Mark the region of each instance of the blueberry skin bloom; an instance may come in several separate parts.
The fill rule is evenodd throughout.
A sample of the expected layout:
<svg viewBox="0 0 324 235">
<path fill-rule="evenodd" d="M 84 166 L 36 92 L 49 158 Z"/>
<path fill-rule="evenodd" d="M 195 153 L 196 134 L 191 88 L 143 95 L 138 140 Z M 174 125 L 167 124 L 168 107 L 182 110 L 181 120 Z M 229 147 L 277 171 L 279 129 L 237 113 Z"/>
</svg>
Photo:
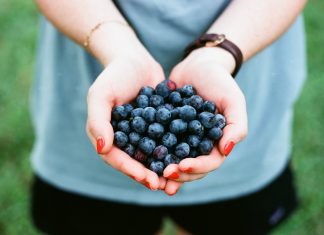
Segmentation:
<svg viewBox="0 0 324 235">
<path fill-rule="evenodd" d="M 134 108 L 133 105 L 128 103 L 129 104 L 125 104 L 123 105 L 126 112 L 127 112 L 128 116 Z"/>
<path fill-rule="evenodd" d="M 136 108 L 131 111 L 131 116 L 132 118 L 137 117 L 142 117 L 144 110 L 143 108 Z"/>
<path fill-rule="evenodd" d="M 205 101 L 202 108 L 203 108 L 203 110 L 211 113 L 215 113 L 217 109 L 216 104 L 214 102 L 210 101 Z"/>
<path fill-rule="evenodd" d="M 189 137 L 188 135 L 187 142 L 189 145 L 189 146 L 194 148 L 198 147 L 198 146 L 201 141 L 199 137 L 200 136 L 194 135 L 190 135 Z"/>
<path fill-rule="evenodd" d="M 181 119 L 176 119 L 172 121 L 171 122 L 169 126 L 170 133 L 171 132 L 175 134 L 179 134 L 184 133 L 187 131 L 188 124 L 184 121 Z"/>
<path fill-rule="evenodd" d="M 128 137 L 129 139 L 129 141 L 132 145 L 137 146 L 141 138 L 142 138 L 141 135 L 136 132 L 131 132 Z"/>
<path fill-rule="evenodd" d="M 163 97 L 164 98 L 168 97 L 168 96 L 171 92 L 170 88 L 167 85 L 167 81 L 164 81 L 162 82 L 157 85 L 155 90 L 157 95 L 159 95 Z"/>
<path fill-rule="evenodd" d="M 193 95 L 192 97 L 191 95 L 190 101 L 191 102 L 189 102 L 191 106 L 195 108 L 196 110 L 200 110 L 202 107 L 204 103 L 203 99 L 198 95 Z"/>
<path fill-rule="evenodd" d="M 133 156 L 134 156 L 136 148 L 135 150 L 135 147 L 133 145 L 128 143 L 129 144 L 125 144 L 127 145 L 123 148 L 123 151 L 127 153 L 128 155 L 132 157 Z"/>
<path fill-rule="evenodd" d="M 189 132 L 195 135 L 202 136 L 204 132 L 204 128 L 202 124 L 201 125 L 200 121 L 197 120 L 193 120 L 189 122 L 188 127 Z"/>
<path fill-rule="evenodd" d="M 149 106 L 149 98 L 145 95 L 139 95 L 136 99 L 137 106 L 141 108 L 144 108 Z"/>
<path fill-rule="evenodd" d="M 150 98 L 150 105 L 155 108 L 164 104 L 164 100 L 162 96 L 158 95 L 152 95 Z"/>
<path fill-rule="evenodd" d="M 143 115 L 142 115 L 146 122 L 147 121 L 149 123 L 151 123 L 155 121 L 156 115 L 156 110 L 152 107 L 146 107 L 145 109 L 144 107 Z"/>
<path fill-rule="evenodd" d="M 118 121 L 126 118 L 128 114 L 128 113 L 124 106 L 117 106 L 113 109 L 112 114 L 112 118 Z"/>
<path fill-rule="evenodd" d="M 164 145 L 160 145 L 156 147 L 153 152 L 153 158 L 155 158 L 157 160 L 162 160 L 168 155 L 168 151 L 167 147 L 163 146 Z"/>
<path fill-rule="evenodd" d="M 150 97 L 155 94 L 155 92 L 153 88 L 149 86 L 145 86 L 143 87 L 142 87 L 139 93 L 139 95 L 147 95 L 145 96 Z"/>
<path fill-rule="evenodd" d="M 159 123 L 154 123 L 150 124 L 148 128 L 147 133 L 150 138 L 155 139 L 161 138 L 164 133 L 164 129 L 163 125 L 162 125 Z"/>
<path fill-rule="evenodd" d="M 152 161 L 149 168 L 158 175 L 161 176 L 163 173 L 164 167 L 165 169 L 164 163 L 161 161 Z"/>
<path fill-rule="evenodd" d="M 147 127 L 147 123 L 145 121 L 142 117 L 134 117 L 132 121 L 131 122 L 131 126 L 135 132 L 136 131 L 138 133 L 145 133 Z"/>
<path fill-rule="evenodd" d="M 143 137 L 139 142 L 138 146 L 140 150 L 144 153 L 148 155 L 152 154 L 152 153 L 156 146 L 156 142 L 153 140 L 147 137 Z"/>
<path fill-rule="evenodd" d="M 226 123 L 225 117 L 224 116 L 220 114 L 216 114 L 215 119 L 216 117 L 216 122 L 215 126 L 220 128 L 223 129 L 225 127 Z"/>
<path fill-rule="evenodd" d="M 199 120 L 202 124 L 204 127 L 208 128 L 208 129 L 213 127 L 214 126 L 215 126 L 217 120 L 216 119 L 215 115 L 213 113 L 207 112 L 203 112 L 199 114 Z"/>
<path fill-rule="evenodd" d="M 116 145 L 117 146 L 120 148 L 125 147 L 128 142 L 128 136 L 124 133 L 120 131 L 118 131 L 114 133 L 114 142 Z"/>
<path fill-rule="evenodd" d="M 131 130 L 130 125 L 128 120 L 124 120 L 120 121 L 117 125 L 117 128 L 118 130 L 123 132 L 127 134 L 129 134 Z"/>
<path fill-rule="evenodd" d="M 190 97 L 197 94 L 196 93 L 196 92 L 192 85 L 186 85 L 182 87 L 180 91 L 182 95 L 186 97 Z"/>
<path fill-rule="evenodd" d="M 169 164 L 178 164 L 180 161 L 180 159 L 173 154 L 167 154 L 164 159 L 164 164 L 166 168 Z"/>
<path fill-rule="evenodd" d="M 171 148 L 177 144 L 177 139 L 176 135 L 175 135 L 172 133 L 169 132 L 167 133 L 164 135 L 163 134 L 162 140 L 162 144 L 168 148 Z"/>
<path fill-rule="evenodd" d="M 178 144 L 175 149 L 175 155 L 181 159 L 182 159 L 188 156 L 190 152 L 190 146 L 186 143 L 183 142 L 183 143 Z"/>
<path fill-rule="evenodd" d="M 168 98 L 172 105 L 177 106 L 181 104 L 182 102 L 182 98 L 180 93 L 176 91 L 174 91 L 171 93 L 170 94 Z"/>
<path fill-rule="evenodd" d="M 208 132 L 208 137 L 213 140 L 216 141 L 218 141 L 221 137 L 222 136 L 222 132 L 221 128 L 214 126 L 216 127 L 211 128 Z"/>
<path fill-rule="evenodd" d="M 166 124 L 170 122 L 171 118 L 171 113 L 168 109 L 164 108 L 160 108 L 157 112 L 156 114 L 156 118 L 157 122 L 164 124 Z"/>
<path fill-rule="evenodd" d="M 201 141 L 198 147 L 199 151 L 202 155 L 207 155 L 212 151 L 213 147 L 213 142 L 211 140 L 207 139 L 206 139 L 202 141 Z"/>
<path fill-rule="evenodd" d="M 180 106 L 180 110 L 179 114 L 180 118 L 186 121 L 190 121 L 195 119 L 197 114 L 197 113 L 194 107 L 193 107 L 189 105 L 185 105 L 181 107 Z"/>
</svg>

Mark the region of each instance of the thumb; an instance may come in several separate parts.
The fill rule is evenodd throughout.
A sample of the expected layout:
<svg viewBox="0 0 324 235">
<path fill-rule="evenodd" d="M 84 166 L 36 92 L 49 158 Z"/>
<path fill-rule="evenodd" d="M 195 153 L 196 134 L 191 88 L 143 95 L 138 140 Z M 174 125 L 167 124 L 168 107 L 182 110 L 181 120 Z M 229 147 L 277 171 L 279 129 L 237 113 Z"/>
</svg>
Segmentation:
<svg viewBox="0 0 324 235">
<path fill-rule="evenodd" d="M 111 120 L 111 112 L 112 108 L 108 101 L 98 95 L 94 94 L 94 92 L 89 92 L 88 99 L 88 116 L 86 128 L 87 133 L 89 138 L 99 154 L 105 154 L 109 152 L 112 146 L 113 142 L 114 134 L 112 126 L 110 122 Z"/>
<path fill-rule="evenodd" d="M 248 123 L 247 119 L 246 106 L 244 97 L 239 98 L 233 98 L 229 101 L 223 101 L 227 104 L 221 106 L 226 107 L 222 110 L 227 123 L 223 130 L 223 135 L 219 143 L 219 150 L 223 155 L 228 156 L 236 144 L 243 140 L 246 136 L 248 131 Z"/>
</svg>

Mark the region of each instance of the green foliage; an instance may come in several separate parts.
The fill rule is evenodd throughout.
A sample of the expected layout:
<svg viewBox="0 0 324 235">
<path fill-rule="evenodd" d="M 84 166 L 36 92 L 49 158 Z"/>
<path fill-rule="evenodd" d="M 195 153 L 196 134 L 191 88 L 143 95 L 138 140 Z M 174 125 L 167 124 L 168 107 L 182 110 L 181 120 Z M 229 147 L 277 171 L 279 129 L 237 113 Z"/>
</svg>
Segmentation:
<svg viewBox="0 0 324 235">
<path fill-rule="evenodd" d="M 0 112 L 1 121 L 0 128 L 0 234 L 8 235 L 23 234 L 38 234 L 32 226 L 29 215 L 29 189 L 32 177 L 29 156 L 34 138 L 29 113 L 29 93 L 31 81 L 33 74 L 37 27 L 37 12 L 33 1 L 10 0 L 0 0 Z M 308 5 L 305 12 L 307 31 L 309 67 L 309 75 L 301 96 L 295 107 L 296 111 L 294 126 L 293 161 L 302 205 L 294 215 L 277 229 L 273 234 L 277 235 L 296 234 L 324 234 L 324 224 L 321 219 L 324 215 L 324 167 L 321 156 L 324 151 L 324 127 L 322 120 L 324 113 L 323 103 L 324 97 L 322 90 L 324 86 L 324 48 L 322 44 L 324 40 L 324 16 L 321 11 L 324 7 L 324 2 L 320 0 L 313 0 Z M 166 222 L 165 230 L 167 234 L 175 234 L 171 222 Z"/>
</svg>

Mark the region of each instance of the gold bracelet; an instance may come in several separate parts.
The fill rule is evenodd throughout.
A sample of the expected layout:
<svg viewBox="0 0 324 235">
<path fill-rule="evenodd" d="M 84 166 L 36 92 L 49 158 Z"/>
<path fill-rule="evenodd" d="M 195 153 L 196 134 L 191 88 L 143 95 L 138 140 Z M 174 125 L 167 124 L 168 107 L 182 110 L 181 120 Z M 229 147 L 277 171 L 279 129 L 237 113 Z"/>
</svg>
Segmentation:
<svg viewBox="0 0 324 235">
<path fill-rule="evenodd" d="M 85 42 L 84 40 L 83 45 L 85 48 L 89 48 L 90 40 L 93 33 L 97 30 L 103 25 L 105 24 L 112 23 L 118 24 L 128 27 L 134 32 L 134 31 L 130 25 L 126 23 L 115 20 L 109 20 L 111 21 L 106 21 L 100 22 L 93 27 L 90 31 L 88 35 L 86 37 Z"/>
</svg>

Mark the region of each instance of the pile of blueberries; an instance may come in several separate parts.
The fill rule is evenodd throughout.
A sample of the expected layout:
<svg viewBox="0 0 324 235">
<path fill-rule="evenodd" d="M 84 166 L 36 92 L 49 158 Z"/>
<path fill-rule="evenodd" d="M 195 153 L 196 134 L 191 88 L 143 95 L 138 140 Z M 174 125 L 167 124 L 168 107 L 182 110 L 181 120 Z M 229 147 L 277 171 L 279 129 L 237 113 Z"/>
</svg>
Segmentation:
<svg viewBox="0 0 324 235">
<path fill-rule="evenodd" d="M 192 158 L 202 155 L 208 155 L 212 150 L 214 146 L 222 136 L 222 130 L 226 124 L 224 116 L 218 113 L 215 103 L 211 101 L 205 101 L 197 93 L 192 85 L 186 85 L 181 88 L 176 88 L 176 84 L 170 80 L 167 80 L 157 85 L 155 89 L 148 86 L 142 87 L 134 102 L 114 107 L 112 114 L 112 119 L 111 123 L 114 129 L 114 144 L 136 160 L 142 163 L 147 167 L 159 175 L 162 175 L 164 168 L 170 164 L 178 164 L 182 159 L 190 157 Z"/>
</svg>

